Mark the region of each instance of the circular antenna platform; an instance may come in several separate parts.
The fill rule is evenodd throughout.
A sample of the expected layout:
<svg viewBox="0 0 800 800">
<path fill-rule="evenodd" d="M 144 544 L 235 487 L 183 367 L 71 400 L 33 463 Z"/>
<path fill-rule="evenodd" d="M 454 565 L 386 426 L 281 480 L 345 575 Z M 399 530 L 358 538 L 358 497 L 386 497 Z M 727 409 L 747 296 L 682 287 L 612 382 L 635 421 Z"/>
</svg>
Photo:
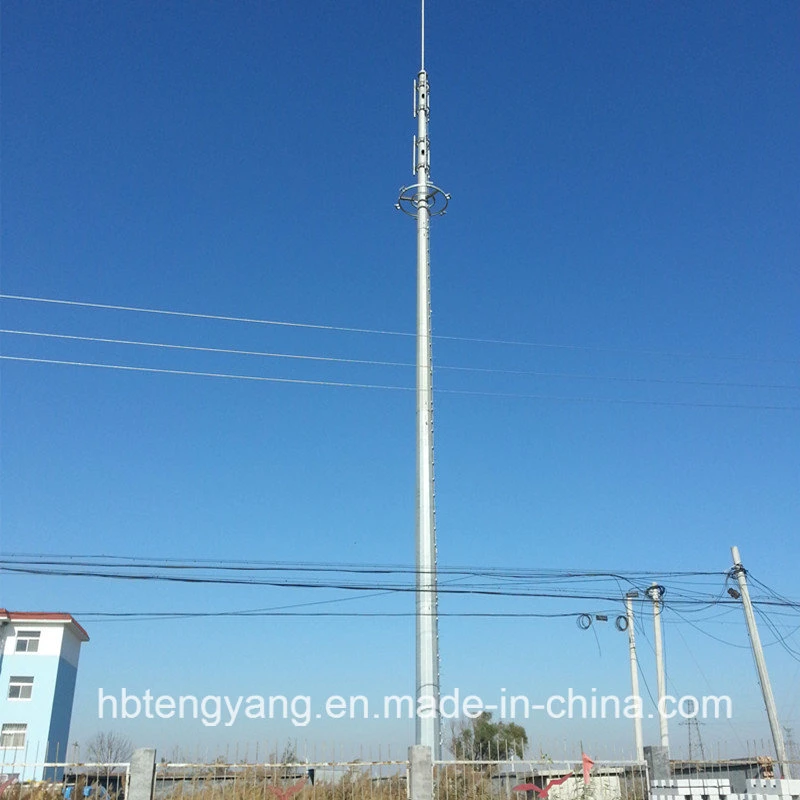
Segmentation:
<svg viewBox="0 0 800 800">
<path fill-rule="evenodd" d="M 433 184 L 417 184 L 401 188 L 398 201 L 395 207 L 412 217 L 417 217 L 421 207 L 426 207 L 430 216 L 438 216 L 444 214 L 448 205 L 451 196 Z"/>
</svg>

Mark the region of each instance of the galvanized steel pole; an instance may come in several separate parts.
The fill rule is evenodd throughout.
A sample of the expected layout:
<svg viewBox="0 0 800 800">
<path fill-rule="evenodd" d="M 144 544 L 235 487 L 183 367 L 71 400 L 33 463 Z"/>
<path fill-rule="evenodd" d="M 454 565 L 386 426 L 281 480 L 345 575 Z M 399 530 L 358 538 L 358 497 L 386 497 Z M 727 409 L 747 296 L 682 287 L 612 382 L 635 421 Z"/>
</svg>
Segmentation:
<svg viewBox="0 0 800 800">
<path fill-rule="evenodd" d="M 433 703 L 433 713 L 430 717 L 417 713 L 417 739 L 419 744 L 431 747 L 435 759 L 440 758 L 439 681 L 438 630 L 437 607 L 433 453 L 432 350 L 431 343 L 429 242 L 430 217 L 426 201 L 429 177 L 428 114 L 428 85 L 426 72 L 422 68 L 417 79 L 417 108 L 418 124 L 417 147 L 417 190 L 418 196 L 417 239 L 417 450 L 417 697 L 420 709 L 427 708 L 427 702 Z"/>
<path fill-rule="evenodd" d="M 414 164 L 415 184 L 401 189 L 397 207 L 417 220 L 417 362 L 416 422 L 417 436 L 416 473 L 417 480 L 416 509 L 416 744 L 429 747 L 434 759 L 441 758 L 441 729 L 439 711 L 440 686 L 439 671 L 437 571 L 434 493 L 432 362 L 431 332 L 429 239 L 431 217 L 444 213 L 450 197 L 431 182 L 428 125 L 430 112 L 428 79 L 424 64 L 424 36 L 425 6 L 422 0 L 422 36 L 421 65 L 415 83 L 414 111 L 418 125 L 414 143 Z"/>
</svg>

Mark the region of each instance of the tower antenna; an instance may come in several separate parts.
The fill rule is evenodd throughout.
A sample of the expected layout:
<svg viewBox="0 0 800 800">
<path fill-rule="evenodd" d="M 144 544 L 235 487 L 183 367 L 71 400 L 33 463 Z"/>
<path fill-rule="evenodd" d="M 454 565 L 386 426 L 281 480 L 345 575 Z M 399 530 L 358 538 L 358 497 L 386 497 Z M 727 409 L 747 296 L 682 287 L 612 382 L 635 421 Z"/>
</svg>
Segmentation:
<svg viewBox="0 0 800 800">
<path fill-rule="evenodd" d="M 421 65 L 420 69 L 424 72 L 425 67 L 424 63 L 425 59 L 425 0 L 421 0 Z"/>
<path fill-rule="evenodd" d="M 414 115 L 417 119 L 417 132 L 413 142 L 413 172 L 417 183 L 401 188 L 396 207 L 417 220 L 417 293 L 416 426 L 417 440 L 416 567 L 416 744 L 429 747 L 434 760 L 441 759 L 441 728 L 439 712 L 440 684 L 439 671 L 437 565 L 434 496 L 432 365 L 430 298 L 430 263 L 429 240 L 431 218 L 445 213 L 450 196 L 432 183 L 430 176 L 430 143 L 428 133 L 430 110 L 429 82 L 424 65 L 425 27 L 425 1 L 421 0 L 421 67 L 414 83 Z"/>
</svg>

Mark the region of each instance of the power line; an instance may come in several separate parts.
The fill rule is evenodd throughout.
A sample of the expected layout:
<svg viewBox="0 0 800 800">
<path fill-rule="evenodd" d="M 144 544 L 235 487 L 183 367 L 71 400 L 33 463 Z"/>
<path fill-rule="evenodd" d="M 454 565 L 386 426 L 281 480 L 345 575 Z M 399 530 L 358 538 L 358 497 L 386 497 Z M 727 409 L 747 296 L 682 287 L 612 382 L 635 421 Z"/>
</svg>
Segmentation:
<svg viewBox="0 0 800 800">
<path fill-rule="evenodd" d="M 256 618 L 260 617 L 343 618 L 405 618 L 418 616 L 416 611 L 400 612 L 298 612 L 266 611 L 223 611 L 221 612 L 75 612 L 74 616 L 99 621 L 131 621 L 229 617 Z M 576 617 L 580 615 L 576 612 L 560 612 L 548 613 L 526 612 L 443 612 L 439 611 L 432 614 L 439 617 L 462 618 L 489 618 L 493 619 L 540 618 L 554 619 Z"/>
<path fill-rule="evenodd" d="M 414 391 L 414 387 L 320 380 L 288 378 L 265 376 L 253 376 L 234 374 L 170 369 L 124 365 L 37 358 L 0 355 L 0 359 L 11 361 L 96 368 L 155 374 L 167 374 L 198 377 L 203 377 L 287 384 L 344 388 L 373 389 L 400 391 Z"/>
<path fill-rule="evenodd" d="M 779 593 L 753 575 L 749 570 L 747 573 L 748 580 L 757 585 L 773 597 L 791 603 L 791 601 L 785 596 Z"/>
<path fill-rule="evenodd" d="M 415 567 L 399 564 L 274 561 L 160 558 L 87 554 L 69 554 L 7 553 L 0 557 L 0 566 L 35 568 L 39 570 L 55 567 L 71 572 L 78 568 L 93 570 L 102 569 L 123 576 L 132 570 L 143 571 L 193 573 L 205 576 L 210 573 L 275 573 L 286 575 L 301 573 L 303 577 L 316 573 L 325 576 L 332 574 L 379 576 L 383 579 L 393 576 L 405 576 L 409 581 L 421 574 Z M 440 580 L 445 584 L 480 578 L 484 582 L 468 584 L 473 588 L 505 586 L 511 581 L 516 589 L 564 584 L 577 585 L 611 582 L 616 586 L 615 599 L 622 597 L 628 588 L 640 586 L 651 579 L 653 571 L 624 571 L 561 569 L 526 569 L 514 568 L 440 565 L 437 570 Z M 693 588 L 680 588 L 689 578 L 701 579 L 709 576 L 720 577 L 726 573 L 696 571 L 657 571 L 662 580 L 670 579 L 671 595 L 700 604 L 703 610 L 710 605 L 708 595 L 700 594 Z M 703 586 L 695 579 L 694 585 Z"/>
<path fill-rule="evenodd" d="M 22 553 L 13 552 L 0 555 L 0 563 L 54 566 L 74 565 L 79 566 L 112 566 L 118 569 L 129 567 L 149 568 L 200 569 L 251 571 L 274 571 L 333 572 L 380 574 L 398 573 L 416 576 L 419 572 L 415 566 L 401 564 L 297 561 L 292 562 L 225 559 L 184 559 L 173 557 L 154 558 L 139 556 L 95 554 Z M 604 579 L 627 582 L 635 578 L 650 579 L 654 570 L 626 570 L 622 571 L 532 568 L 528 569 L 461 565 L 439 565 L 436 572 L 441 575 L 489 576 L 520 580 L 530 577 L 538 582 L 559 580 Z M 718 571 L 657 570 L 658 575 L 663 578 L 718 577 L 727 573 Z M 625 593 L 620 589 L 620 597 Z"/>
<path fill-rule="evenodd" d="M 759 608 L 755 608 L 755 613 L 756 611 L 775 637 L 776 640 L 788 654 L 792 658 L 796 661 L 800 662 L 800 653 L 796 650 L 788 643 L 787 639 L 795 633 L 796 633 L 800 626 L 796 627 L 788 636 L 783 636 L 764 610 Z"/>
<path fill-rule="evenodd" d="M 0 572 L 55 577 L 73 577 L 137 581 L 145 581 L 207 585 L 226 585 L 269 586 L 275 588 L 314 589 L 332 589 L 352 591 L 383 591 L 401 593 L 415 592 L 414 584 L 362 583 L 340 581 L 282 580 L 263 578 L 249 578 L 146 573 L 142 572 L 128 573 L 105 571 L 96 566 L 90 569 L 59 569 L 3 563 L 0 567 Z M 560 599 L 619 601 L 618 595 L 558 592 L 536 592 L 491 588 L 481 585 L 465 586 L 440 586 L 440 594 L 469 595 L 481 595 L 503 597 L 535 597 Z"/>
<path fill-rule="evenodd" d="M 108 304 L 6 294 L 0 294 L 0 299 L 32 302 L 98 309 L 130 312 L 166 316 L 252 324 L 260 325 L 355 333 L 410 337 L 415 337 L 416 333 L 376 329 L 274 320 L 209 314 Z"/>
<path fill-rule="evenodd" d="M 5 329 L 0 329 L 0 334 L 5 334 L 89 342 L 114 344 L 210 353 L 255 356 L 270 358 L 275 358 L 360 365 L 412 368 L 416 365 L 409 362 L 402 362 L 297 354 L 283 353 L 226 348 L 208 347 L 146 341 L 61 334 L 46 332 Z M 443 369 L 457 369 L 472 370 L 468 367 L 439 367 Z"/>
<path fill-rule="evenodd" d="M 690 646 L 678 625 L 677 631 L 687 650 L 692 661 L 708 687 L 709 692 L 713 694 L 714 688 L 698 660 L 695 656 L 694 649 Z M 733 723 L 731 719 L 726 719 L 727 723 L 742 748 L 744 749 L 744 744 L 738 734 L 738 729 Z M 697 730 L 698 740 L 700 740 L 701 754 L 702 756 L 702 741 L 700 737 L 699 727 Z M 685 724 L 690 725 L 692 720 L 687 720 Z M 689 729 L 689 738 L 691 742 L 691 734 Z"/>
<path fill-rule="evenodd" d="M 694 622 L 683 615 L 674 608 L 674 600 L 670 604 L 670 609 L 686 623 L 708 637 L 720 643 L 733 647 L 743 649 L 749 649 L 749 645 L 742 645 L 734 643 L 713 635 Z"/>
<path fill-rule="evenodd" d="M 178 317 L 317 330 L 404 337 L 416 337 L 414 332 L 378 329 L 242 317 L 109 304 L 0 293 L 0 299 L 139 313 Z M 800 363 L 800 359 L 781 359 L 730 354 L 713 354 L 604 347 L 599 346 L 563 344 L 449 335 L 432 335 L 434 339 L 484 344 L 581 351 L 632 354 L 647 356 L 743 361 L 766 363 Z"/>
<path fill-rule="evenodd" d="M 345 564 L 326 562 L 270 562 L 198 559 L 188 561 L 175 558 L 154 559 L 142 557 L 11 553 L 0 557 L 0 572 L 40 576 L 73 577 L 200 584 L 267 586 L 274 588 L 307 589 L 329 589 L 371 593 L 367 598 L 411 591 L 417 571 L 406 565 L 368 564 Z M 601 600 L 618 603 L 627 587 L 640 587 L 649 582 L 654 571 L 549 570 L 442 566 L 439 570 L 443 594 L 531 598 L 555 600 Z M 690 578 L 723 577 L 726 573 L 706 573 L 699 571 L 655 571 L 664 581 L 671 574 L 675 583 L 670 583 L 671 607 L 679 603 L 687 613 L 715 608 L 723 614 L 730 612 L 737 603 L 723 598 L 715 592 L 710 595 L 699 592 L 690 585 L 681 588 Z M 781 608 L 795 609 L 797 605 L 788 598 L 776 598 L 771 595 L 767 599 L 755 598 L 757 605 L 769 607 L 775 615 L 782 615 Z M 351 597 L 275 606 L 274 611 L 363 599 Z M 329 578 L 336 574 L 378 577 L 380 582 L 363 583 Z M 616 591 L 599 591 L 595 588 L 578 589 L 583 584 L 601 584 L 609 581 L 616 585 Z M 679 615 L 687 623 L 702 630 L 690 620 Z M 308 577 L 316 573 L 319 577 L 312 580 Z M 551 591 L 541 591 L 546 586 L 552 587 Z M 508 587 L 507 581 L 514 581 L 513 587 Z M 278 573 L 274 578 L 268 578 L 270 573 Z M 227 577 L 239 573 L 244 577 Z M 294 578 L 299 572 L 303 580 Z"/>
<path fill-rule="evenodd" d="M 323 580 L 278 579 L 261 577 L 239 577 L 181 574 L 162 574 L 158 572 L 121 572 L 118 567 L 114 572 L 98 564 L 88 567 L 55 567 L 0 561 L 0 572 L 18 574 L 58 577 L 69 577 L 208 585 L 264 586 L 286 589 L 329 589 L 353 591 L 376 591 L 398 593 L 407 593 L 416 591 L 415 583 L 387 583 Z M 459 585 L 440 585 L 439 593 L 445 595 L 469 595 L 482 596 L 620 602 L 622 597 L 617 593 L 566 590 L 548 592 L 501 588 L 488 584 Z M 682 605 L 691 606 L 708 602 L 708 598 L 684 597 L 671 600 L 671 605 Z M 776 600 L 753 601 L 765 606 L 786 606 L 787 602 Z M 719 604 L 732 604 L 736 601 L 717 600 Z"/>
<path fill-rule="evenodd" d="M 102 337 L 85 336 L 26 330 L 0 329 L 0 334 L 24 336 L 63 340 L 145 347 L 196 352 L 318 362 L 365 366 L 377 366 L 397 368 L 417 368 L 413 362 L 406 362 L 313 355 L 203 346 Z M 498 368 L 486 368 L 467 366 L 436 364 L 435 370 L 511 376 L 599 381 L 696 386 L 700 387 L 784 390 L 800 390 L 800 385 L 717 381 L 610 375 L 597 375 Z"/>
<path fill-rule="evenodd" d="M 270 562 L 231 560 L 160 558 L 82 554 L 38 554 L 8 553 L 0 558 L 0 567 L 31 569 L 35 574 L 51 572 L 56 567 L 59 574 L 87 574 L 82 570 L 91 570 L 90 575 L 109 574 L 120 577 L 153 574 L 190 574 L 194 577 L 206 578 L 211 574 L 242 573 L 248 576 L 273 573 L 289 577 L 298 572 L 306 579 L 315 573 L 324 576 L 336 574 L 379 577 L 386 582 L 379 585 L 381 590 L 396 587 L 398 577 L 415 580 L 421 571 L 407 565 L 318 562 Z M 487 588 L 507 587 L 510 581 L 516 590 L 564 584 L 579 585 L 612 582 L 617 589 L 608 595 L 618 600 L 628 588 L 642 585 L 650 580 L 652 572 L 623 571 L 615 572 L 601 570 L 492 568 L 471 566 L 441 566 L 436 570 L 444 586 L 471 579 L 466 586 L 470 591 Z M 658 571 L 662 579 L 675 578 L 670 592 L 676 597 L 699 605 L 704 610 L 719 600 L 690 588 L 682 589 L 680 584 L 689 578 L 720 577 L 726 573 L 694 571 Z M 276 581 L 276 585 L 288 585 L 289 580 Z M 563 597 L 564 591 L 557 591 L 552 596 Z M 395 576 L 392 583 L 388 583 L 390 576 Z M 314 586 L 329 586 L 318 582 Z M 245 582 L 254 583 L 252 578 Z"/>
<path fill-rule="evenodd" d="M 193 578 L 205 579 L 216 573 L 242 573 L 248 576 L 273 573 L 289 576 L 298 572 L 305 578 L 316 573 L 325 577 L 335 574 L 379 577 L 385 581 L 392 576 L 415 579 L 421 572 L 407 565 L 321 562 L 283 562 L 165 558 L 155 559 L 143 557 L 82 554 L 38 554 L 8 553 L 0 558 L 0 567 L 32 569 L 37 573 L 47 573 L 56 568 L 59 574 L 86 574 L 79 570 L 92 570 L 91 575 L 110 574 L 121 577 L 129 575 L 191 574 Z M 562 584 L 577 585 L 611 582 L 617 589 L 609 595 L 615 599 L 622 597 L 628 588 L 640 586 L 651 579 L 653 571 L 612 571 L 604 570 L 491 568 L 471 566 L 441 566 L 437 570 L 446 585 L 472 579 L 466 586 L 470 591 L 485 588 L 507 587 L 510 581 L 517 590 Z M 704 583 L 687 583 L 688 578 L 723 577 L 727 573 L 695 571 L 657 571 L 662 580 L 670 579 L 670 595 L 697 607 L 686 610 L 704 612 L 713 607 L 725 615 L 722 595 L 715 593 L 709 594 L 697 591 Z M 795 607 L 787 597 L 763 601 L 773 605 Z M 384 589 L 398 586 L 397 582 L 385 583 L 376 588 Z M 288 585 L 289 581 L 276 579 L 276 585 Z M 564 591 L 554 592 L 553 597 L 564 597 Z M 730 606 L 737 604 L 726 599 L 724 603 Z M 329 586 L 318 582 L 314 586 Z"/>
<path fill-rule="evenodd" d="M 0 355 L 0 359 L 9 361 L 94 368 L 153 374 L 162 374 L 299 385 L 411 392 L 415 387 L 393 385 L 261 376 L 148 367 L 54 359 Z M 583 397 L 521 393 L 450 389 L 434 389 L 437 394 L 574 403 L 625 405 L 656 407 L 672 407 L 740 410 L 800 411 L 800 406 L 757 404 L 643 400 L 628 398 Z"/>
</svg>

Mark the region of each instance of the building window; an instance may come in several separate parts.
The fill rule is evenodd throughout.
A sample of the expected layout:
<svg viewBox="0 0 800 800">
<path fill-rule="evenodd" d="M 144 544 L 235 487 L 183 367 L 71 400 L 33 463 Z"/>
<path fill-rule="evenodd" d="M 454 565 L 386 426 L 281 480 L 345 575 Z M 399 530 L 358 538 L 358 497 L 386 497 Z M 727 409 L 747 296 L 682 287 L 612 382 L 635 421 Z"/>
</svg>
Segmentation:
<svg viewBox="0 0 800 800">
<path fill-rule="evenodd" d="M 16 652 L 24 652 L 33 653 L 38 652 L 39 648 L 40 635 L 40 631 L 26 630 L 20 630 L 17 635 Z"/>
<path fill-rule="evenodd" d="M 25 745 L 25 741 L 27 729 L 27 724 L 13 723 L 7 723 L 2 725 L 0 732 L 0 748 L 23 748 Z"/>
<path fill-rule="evenodd" d="M 32 695 L 33 677 L 29 676 L 11 676 L 9 682 L 8 699 L 30 700 Z"/>
</svg>

